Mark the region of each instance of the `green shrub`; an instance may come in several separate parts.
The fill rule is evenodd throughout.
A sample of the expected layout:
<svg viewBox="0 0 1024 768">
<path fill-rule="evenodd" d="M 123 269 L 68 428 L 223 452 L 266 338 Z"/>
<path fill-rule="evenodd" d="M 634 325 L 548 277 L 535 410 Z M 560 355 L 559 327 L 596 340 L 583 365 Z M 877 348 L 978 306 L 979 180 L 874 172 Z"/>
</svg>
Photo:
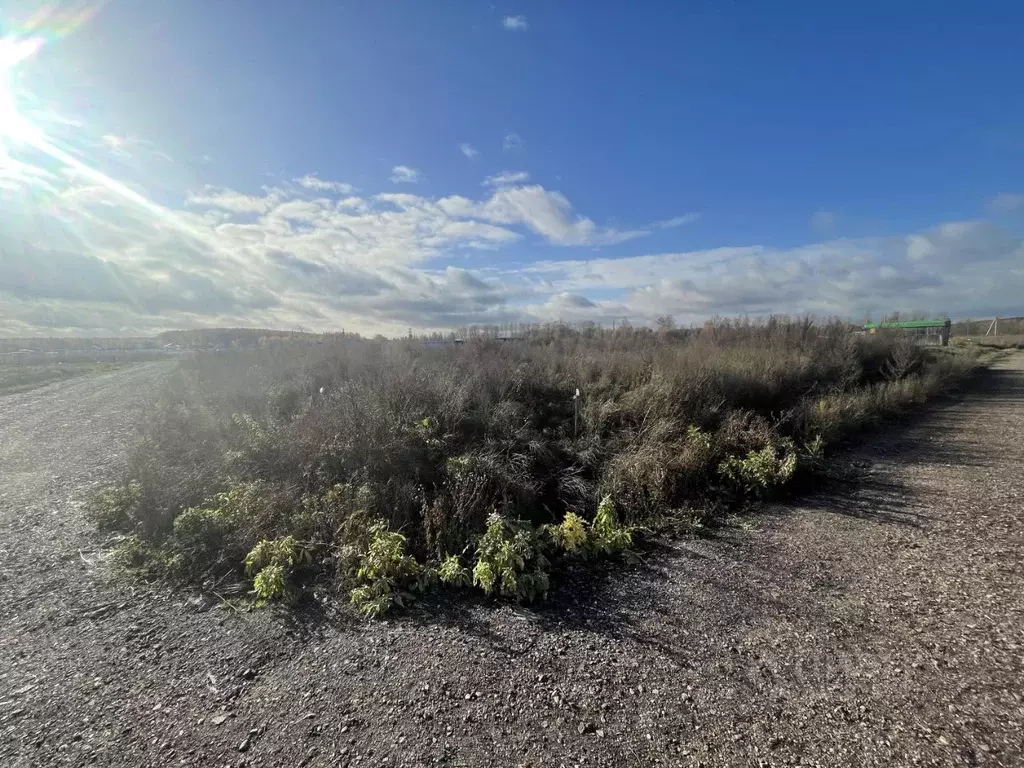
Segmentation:
<svg viewBox="0 0 1024 768">
<path fill-rule="evenodd" d="M 253 577 L 253 584 L 258 604 L 262 605 L 271 600 L 278 600 L 293 596 L 296 592 L 292 579 L 297 568 L 310 565 L 313 559 L 309 549 L 299 544 L 292 535 L 277 539 L 263 539 L 249 552 L 244 561 L 246 575 Z"/>
<path fill-rule="evenodd" d="M 619 522 L 614 501 L 610 495 L 606 495 L 598 505 L 589 539 L 590 547 L 593 553 L 604 556 L 614 556 L 624 554 L 631 548 L 633 541 L 632 529 L 622 527 Z"/>
<path fill-rule="evenodd" d="M 736 456 L 729 456 L 719 466 L 720 474 L 745 493 L 755 498 L 763 498 L 775 487 L 783 485 L 791 479 L 797 467 L 797 457 L 791 441 L 782 440 L 779 447 L 770 444 L 757 451 L 751 451 L 743 458 Z"/>
<path fill-rule="evenodd" d="M 285 598 L 288 588 L 284 566 L 279 564 L 270 564 L 261 569 L 255 576 L 253 580 L 254 592 L 257 598 L 257 605 L 263 605 L 272 600 L 279 600 Z"/>
<path fill-rule="evenodd" d="M 173 519 L 171 532 L 159 545 L 174 576 L 191 580 L 199 580 L 210 575 L 240 571 L 247 553 L 254 548 L 276 513 L 274 497 L 266 485 L 259 482 L 235 483 L 226 491 L 217 494 L 206 505 L 185 509 Z"/>
<path fill-rule="evenodd" d="M 550 585 L 548 570 L 549 562 L 543 551 L 543 543 L 536 530 L 527 521 L 509 520 L 495 513 L 490 516 L 486 530 L 479 543 L 476 554 L 476 563 L 473 570 L 473 584 L 481 587 L 487 595 L 495 594 L 516 599 L 522 602 L 531 602 L 546 595 Z"/>
<path fill-rule="evenodd" d="M 438 577 L 440 581 L 446 585 L 460 587 L 467 587 L 472 585 L 472 576 L 470 570 L 463 565 L 460 557 L 456 555 L 448 555 L 444 560 L 438 570 Z"/>
<path fill-rule="evenodd" d="M 819 470 L 823 465 L 825 458 L 825 444 L 821 435 L 816 435 L 811 439 L 804 443 L 802 453 L 798 461 L 799 467 L 815 471 Z"/>
<path fill-rule="evenodd" d="M 610 495 L 605 495 L 598 506 L 593 522 L 589 524 L 580 516 L 570 511 L 566 512 L 563 521 L 560 525 L 545 525 L 540 531 L 549 537 L 556 550 L 570 556 L 576 555 L 588 558 L 614 557 L 630 552 L 632 545 L 633 529 L 620 525 L 614 501 Z"/>
<path fill-rule="evenodd" d="M 584 551 L 588 544 L 588 531 L 586 521 L 575 513 L 568 511 L 561 524 L 557 526 L 547 526 L 546 530 L 552 537 L 556 545 L 569 554 Z"/>
<path fill-rule="evenodd" d="M 147 565 L 151 555 L 147 544 L 136 533 L 124 537 L 109 551 L 108 555 L 111 563 L 117 568 L 132 571 L 139 569 Z"/>
<path fill-rule="evenodd" d="M 350 541 L 358 537 L 358 532 L 366 531 L 373 520 L 371 513 L 377 502 L 371 487 L 365 485 L 337 483 L 321 493 L 305 493 L 289 513 L 285 528 L 300 540 L 317 543 L 328 546 L 337 540 Z"/>
<path fill-rule="evenodd" d="M 136 479 L 100 491 L 91 498 L 86 506 L 86 512 L 100 530 L 107 531 L 119 530 L 124 531 L 132 530 L 136 524 L 136 516 L 142 493 L 142 486 Z"/>
<path fill-rule="evenodd" d="M 356 578 L 359 585 L 350 591 L 350 601 L 364 615 L 370 617 L 380 616 L 394 606 L 403 606 L 413 592 L 423 592 L 436 576 L 435 572 L 421 565 L 405 551 L 407 537 L 388 529 L 387 521 L 379 520 L 369 529 L 369 544 L 360 557 Z"/>
<path fill-rule="evenodd" d="M 167 542 L 166 548 L 190 563 L 208 567 L 222 557 L 231 536 L 235 532 L 236 520 L 228 509 L 221 507 L 200 507 L 183 510 L 174 520 L 172 533 Z"/>
</svg>

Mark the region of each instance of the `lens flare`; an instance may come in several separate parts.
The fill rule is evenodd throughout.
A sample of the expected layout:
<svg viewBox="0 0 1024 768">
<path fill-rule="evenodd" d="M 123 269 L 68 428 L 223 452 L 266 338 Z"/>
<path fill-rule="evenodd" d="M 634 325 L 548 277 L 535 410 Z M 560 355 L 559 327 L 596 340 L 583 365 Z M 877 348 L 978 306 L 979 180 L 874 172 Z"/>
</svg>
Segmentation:
<svg viewBox="0 0 1024 768">
<path fill-rule="evenodd" d="M 174 229 L 214 249 L 219 249 L 219 245 L 209 232 L 186 221 L 169 209 L 152 201 L 134 189 L 84 162 L 74 153 L 65 150 L 19 112 L 13 75 L 16 67 L 23 65 L 44 47 L 77 31 L 105 4 L 106 0 L 69 11 L 48 6 L 18 25 L 6 24 L 10 34 L 0 40 L 0 170 L 6 164 L 28 168 L 26 164 L 10 157 L 10 150 L 20 145 L 41 153 L 74 170 L 83 177 L 147 212 L 158 222 Z"/>
<path fill-rule="evenodd" d="M 19 114 L 10 80 L 10 73 L 17 64 L 33 55 L 43 44 L 39 38 L 24 40 L 14 40 L 9 38 L 0 40 L 0 141 L 7 139 L 19 142 L 27 142 L 32 136 L 32 126 Z"/>
<path fill-rule="evenodd" d="M 32 57 L 46 45 L 71 35 L 83 26 L 99 11 L 106 1 L 85 3 L 72 1 L 62 3 L 60 7 L 51 2 L 38 4 L 31 15 L 20 19 L 9 17 L 0 18 L 7 35 L 0 39 L 0 157 L 4 156 L 6 149 L 5 144 L 21 143 L 32 144 L 41 136 L 33 125 L 19 112 L 12 75 L 16 67 Z"/>
</svg>

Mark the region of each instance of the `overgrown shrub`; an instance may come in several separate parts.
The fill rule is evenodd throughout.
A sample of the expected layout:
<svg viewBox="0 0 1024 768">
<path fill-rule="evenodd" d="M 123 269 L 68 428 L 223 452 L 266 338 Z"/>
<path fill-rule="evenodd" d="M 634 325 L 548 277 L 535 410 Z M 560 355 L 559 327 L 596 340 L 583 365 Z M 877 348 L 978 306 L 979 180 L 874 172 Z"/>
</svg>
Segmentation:
<svg viewBox="0 0 1024 768">
<path fill-rule="evenodd" d="M 249 553 L 263 537 L 263 533 L 272 531 L 278 514 L 272 490 L 260 481 L 234 483 L 201 506 L 187 508 L 174 518 L 170 534 L 161 543 L 169 557 L 168 561 L 173 571 L 194 576 L 207 576 L 222 570 L 237 570 Z"/>
<path fill-rule="evenodd" d="M 585 552 L 589 543 L 588 528 L 585 520 L 573 512 L 567 511 L 561 525 L 550 526 L 546 529 L 549 533 L 556 545 L 568 554 L 574 554 L 578 552 Z"/>
<path fill-rule="evenodd" d="M 763 322 L 716 320 L 703 328 L 654 334 L 641 329 L 571 331 L 555 327 L 507 343 L 480 337 L 443 349 L 427 349 L 417 340 L 384 341 L 342 336 L 278 343 L 183 361 L 145 419 L 122 482 L 96 497 L 90 509 L 99 527 L 136 536 L 123 559 L 172 578 L 193 583 L 249 579 L 258 600 L 292 599 L 310 582 L 331 580 L 368 615 L 384 611 L 436 579 L 450 585 L 475 585 L 490 594 L 528 601 L 546 593 L 555 558 L 611 557 L 630 550 L 633 530 L 671 515 L 698 531 L 729 505 L 769 496 L 800 472 L 814 470 L 829 445 L 902 414 L 963 379 L 975 363 L 967 354 L 917 348 L 896 335 L 853 336 L 845 323 L 772 318 Z"/>
</svg>

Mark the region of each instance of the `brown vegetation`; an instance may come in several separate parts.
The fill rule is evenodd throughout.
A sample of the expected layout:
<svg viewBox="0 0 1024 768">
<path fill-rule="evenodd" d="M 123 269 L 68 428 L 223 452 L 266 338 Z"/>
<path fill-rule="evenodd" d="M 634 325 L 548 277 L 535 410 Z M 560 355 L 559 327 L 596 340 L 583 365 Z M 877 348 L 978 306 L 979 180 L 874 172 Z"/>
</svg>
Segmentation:
<svg viewBox="0 0 1024 768">
<path fill-rule="evenodd" d="M 970 354 L 916 347 L 896 335 L 854 336 L 846 324 L 777 319 L 762 323 L 719 321 L 697 331 L 552 332 L 514 341 L 478 340 L 433 349 L 416 340 L 386 341 L 347 337 L 311 345 L 280 341 L 253 350 L 207 355 L 181 364 L 145 423 L 125 479 L 93 505 L 101 526 L 131 534 L 118 551 L 123 562 L 207 585 L 241 575 L 257 547 L 260 568 L 248 568 L 261 597 L 292 597 L 312 580 L 336 577 L 345 588 L 397 595 L 430 585 L 441 563 L 457 584 L 472 580 L 487 590 L 487 569 L 510 568 L 511 578 L 533 584 L 525 598 L 543 594 L 551 558 L 605 553 L 601 541 L 628 541 L 629 525 L 701 527 L 719 511 L 771 495 L 820 463 L 824 447 L 908 410 L 960 381 L 975 364 Z M 598 544 L 572 549 L 565 542 L 579 535 Z M 603 498 L 612 523 L 594 520 Z"/>
</svg>

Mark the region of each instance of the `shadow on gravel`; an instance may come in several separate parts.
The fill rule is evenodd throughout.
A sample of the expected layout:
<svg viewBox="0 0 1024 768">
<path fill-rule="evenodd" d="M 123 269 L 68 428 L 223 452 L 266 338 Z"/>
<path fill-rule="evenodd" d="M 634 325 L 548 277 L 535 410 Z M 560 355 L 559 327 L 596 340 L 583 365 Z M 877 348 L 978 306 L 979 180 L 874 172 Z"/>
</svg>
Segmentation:
<svg viewBox="0 0 1024 768">
<path fill-rule="evenodd" d="M 942 503 L 941 491 L 913 492 L 903 483 L 895 479 L 900 473 L 884 470 L 925 465 L 980 468 L 990 466 L 996 461 L 1000 447 L 962 439 L 963 425 L 961 410 L 966 407 L 965 399 L 967 395 L 998 407 L 1020 402 L 1024 397 L 1024 378 L 1015 370 L 981 369 L 961 391 L 947 395 L 915 413 L 882 429 L 852 440 L 833 456 L 824 479 L 819 478 L 820 486 L 794 498 L 791 502 L 803 507 L 812 507 L 842 515 L 889 524 L 917 527 L 927 523 L 931 516 L 920 512 Z M 786 515 L 788 510 L 779 504 L 768 511 L 768 515 Z"/>
<path fill-rule="evenodd" d="M 337 612 L 329 612 L 326 606 L 318 600 L 309 599 L 303 601 L 298 605 L 283 609 L 279 611 L 280 620 L 288 633 L 301 640 L 306 641 L 323 639 L 329 625 L 333 627 L 343 626 L 351 623 L 345 616 Z"/>
<path fill-rule="evenodd" d="M 986 399 L 992 399 L 996 401 L 1014 401 L 1019 402 L 1024 396 L 1024 377 L 1018 369 L 1005 369 L 987 368 L 979 372 L 970 386 L 971 391 L 986 395 Z"/>
<path fill-rule="evenodd" d="M 512 606 L 513 621 L 519 620 L 541 631 L 533 634 L 533 642 L 518 648 L 501 629 L 509 620 L 508 611 L 497 612 L 493 608 L 503 604 L 474 592 L 447 593 L 443 590 L 426 596 L 416 604 L 416 608 L 398 619 L 419 626 L 443 625 L 455 628 L 484 642 L 494 651 L 516 654 L 526 653 L 545 632 L 573 630 L 617 637 L 636 637 L 633 627 L 635 616 L 659 610 L 657 585 L 667 579 L 659 569 L 643 562 L 632 564 L 604 562 L 598 565 L 568 567 L 553 575 L 553 586 L 546 601 L 535 606 Z M 624 583 L 645 584 L 643 589 L 623 588 Z M 661 554 L 650 559 L 663 565 Z"/>
<path fill-rule="evenodd" d="M 701 647 L 708 649 L 706 638 L 688 638 L 696 626 L 718 625 L 724 648 L 726 639 L 764 613 L 786 613 L 788 608 L 750 580 L 735 578 L 738 565 L 747 560 L 743 537 L 736 538 L 721 528 L 714 542 L 692 540 L 650 542 L 643 552 L 644 561 L 636 565 L 606 568 L 599 578 L 588 581 L 569 578 L 538 614 L 542 627 L 554 629 L 567 629 L 611 636 L 654 651 L 682 666 L 692 666 Z M 714 550 L 714 557 L 704 553 L 700 549 Z"/>
<path fill-rule="evenodd" d="M 888 524 L 919 527 L 929 520 L 930 516 L 917 510 L 917 505 L 924 501 L 919 494 L 914 497 L 915 505 L 907 504 L 911 492 L 904 483 L 875 475 L 868 470 L 861 470 L 861 474 L 857 474 L 841 479 L 832 479 L 825 488 L 800 501 L 800 506 L 808 506 L 846 516 Z"/>
<path fill-rule="evenodd" d="M 683 666 L 692 666 L 700 647 L 708 648 L 707 638 L 686 639 L 694 629 L 696 616 L 704 617 L 703 627 L 711 623 L 721 627 L 723 640 L 766 612 L 786 613 L 789 609 L 756 585 L 734 578 L 736 564 L 744 560 L 745 546 L 724 532 L 713 545 L 709 542 L 656 540 L 645 544 L 639 563 L 603 563 L 566 568 L 555 576 L 547 601 L 537 606 L 494 611 L 495 602 L 473 594 L 433 594 L 418 603 L 415 609 L 399 619 L 420 626 L 446 625 L 476 638 L 492 650 L 517 655 L 529 653 L 541 638 L 570 633 L 609 638 L 644 647 Z M 509 632 L 509 625 L 520 620 L 534 632 Z M 715 549 L 715 557 L 700 552 L 698 548 Z M 728 642 L 714 650 L 724 652 Z M 729 544 L 724 551 L 719 544 Z"/>
</svg>

